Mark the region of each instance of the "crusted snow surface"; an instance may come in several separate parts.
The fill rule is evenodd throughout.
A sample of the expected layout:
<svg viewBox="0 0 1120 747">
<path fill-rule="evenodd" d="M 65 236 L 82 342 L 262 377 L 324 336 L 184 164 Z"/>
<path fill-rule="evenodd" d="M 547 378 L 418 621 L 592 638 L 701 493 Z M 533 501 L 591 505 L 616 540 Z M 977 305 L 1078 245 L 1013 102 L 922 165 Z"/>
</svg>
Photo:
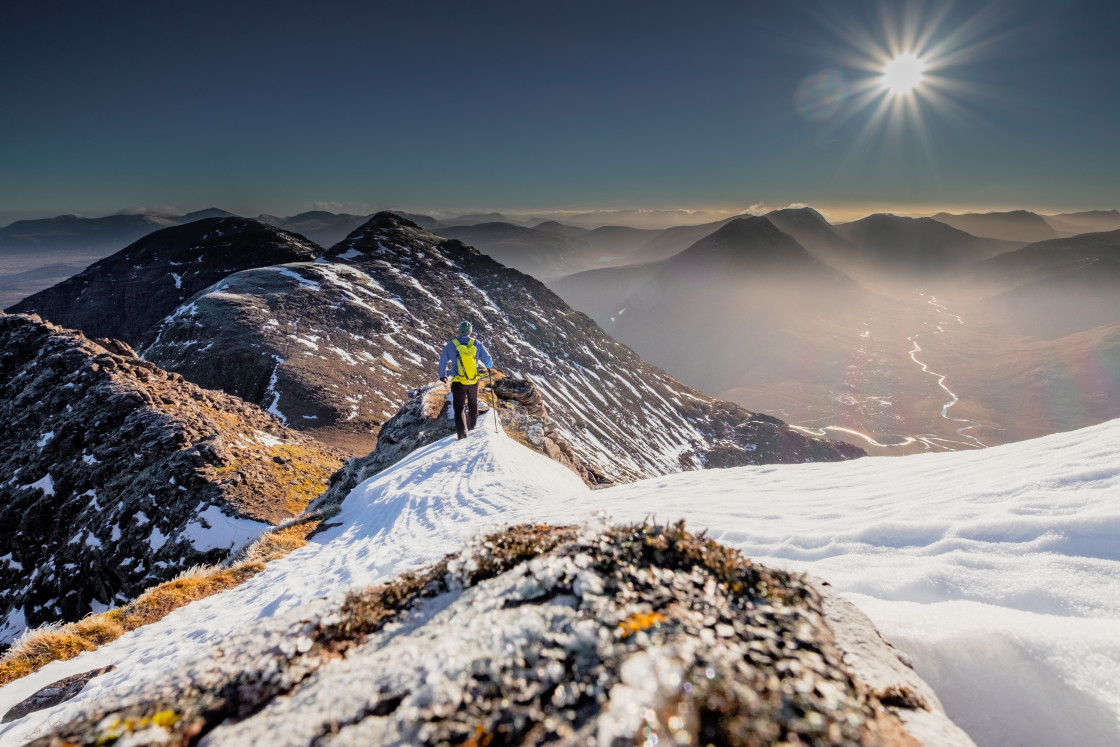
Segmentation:
<svg viewBox="0 0 1120 747">
<path fill-rule="evenodd" d="M 265 523 L 239 517 L 228 516 L 222 512 L 219 506 L 212 504 L 186 524 L 179 537 L 188 540 L 196 550 L 203 552 L 218 548 L 236 550 L 247 545 L 272 527 Z"/>
<path fill-rule="evenodd" d="M 604 508 L 618 521 L 687 519 L 690 529 L 737 548 L 758 563 L 815 574 L 870 617 L 885 638 L 906 654 L 955 720 L 979 745 L 1044 744 L 1114 745 L 1120 743 L 1120 464 L 1120 420 L 1040 439 L 982 450 L 820 464 L 748 467 L 682 473 L 591 492 L 571 471 L 495 432 L 487 415 L 466 440 L 444 439 L 420 449 L 352 491 L 331 527 L 241 586 L 183 608 L 100 649 L 47 667 L 0 689 L 0 712 L 61 677 L 114 663 L 119 669 L 92 680 L 78 699 L 0 727 L 0 739 L 16 743 L 75 715 L 85 702 L 146 685 L 161 672 L 255 620 L 288 611 L 323 596 L 334 598 L 347 588 L 384 579 L 458 549 L 480 528 L 521 521 L 570 523 Z"/>
</svg>

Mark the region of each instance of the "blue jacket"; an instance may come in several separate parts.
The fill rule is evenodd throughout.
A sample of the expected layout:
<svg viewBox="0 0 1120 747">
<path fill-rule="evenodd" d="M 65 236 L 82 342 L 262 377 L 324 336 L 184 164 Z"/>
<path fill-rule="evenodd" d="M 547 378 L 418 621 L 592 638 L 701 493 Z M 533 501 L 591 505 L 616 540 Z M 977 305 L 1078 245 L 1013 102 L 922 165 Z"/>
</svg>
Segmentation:
<svg viewBox="0 0 1120 747">
<path fill-rule="evenodd" d="M 453 341 L 449 341 L 443 349 L 438 366 L 439 377 L 453 377 L 458 375 L 458 353 Z M 475 344 L 478 362 L 487 368 L 491 368 L 493 364 L 491 357 L 481 342 L 475 339 Z M 461 345 L 468 345 L 471 339 L 470 335 L 461 335 L 456 338 Z"/>
</svg>

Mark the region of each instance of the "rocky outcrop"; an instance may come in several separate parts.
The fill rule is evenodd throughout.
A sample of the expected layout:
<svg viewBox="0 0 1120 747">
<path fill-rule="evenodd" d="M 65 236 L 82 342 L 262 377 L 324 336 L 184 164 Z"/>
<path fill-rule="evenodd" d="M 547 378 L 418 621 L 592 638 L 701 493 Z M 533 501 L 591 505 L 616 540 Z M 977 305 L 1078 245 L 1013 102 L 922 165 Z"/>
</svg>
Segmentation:
<svg viewBox="0 0 1120 747">
<path fill-rule="evenodd" d="M 136 347 L 152 342 L 161 320 L 191 296 L 232 273 L 248 268 L 314 259 L 323 249 L 300 236 L 241 217 L 209 218 L 153 232 L 120 251 L 97 262 L 66 281 L 28 297 L 7 310 L 11 313 L 34 313 L 57 324 L 82 331 L 86 336 L 116 338 Z"/>
<path fill-rule="evenodd" d="M 747 464 L 845 459 L 864 454 L 848 444 L 810 439 L 774 420 L 759 421 L 744 409 L 704 396 L 642 360 L 533 278 L 506 267 L 458 241 L 441 239 L 397 216 L 381 212 L 314 263 L 297 263 L 236 273 L 179 308 L 163 323 L 157 342 L 143 350 L 145 357 L 201 385 L 230 391 L 285 417 L 287 424 L 362 456 L 375 446 L 376 432 L 408 398 L 408 391 L 434 379 L 439 353 L 462 319 L 469 319 L 500 369 L 532 383 L 546 402 L 555 431 L 582 461 L 615 483 L 704 466 L 713 458 Z"/>
<path fill-rule="evenodd" d="M 0 722 L 7 723 L 16 720 L 36 711 L 52 707 L 76 697 L 90 680 L 115 669 L 114 664 L 85 672 L 69 676 L 52 683 L 36 692 L 6 712 Z"/>
<path fill-rule="evenodd" d="M 752 745 L 783 743 L 838 745 L 971 745 L 970 741 L 948 721 L 932 693 L 891 652 L 853 608 L 836 609 L 826 590 L 803 578 L 756 565 L 736 552 L 671 525 L 601 526 L 579 528 L 524 525 L 473 540 L 464 551 L 437 564 L 333 601 L 321 600 L 240 631 L 175 670 L 124 684 L 114 696 L 81 705 L 75 718 L 32 745 L 101 745 L 123 738 L 131 745 L 170 745 L 547 744 L 631 744 L 642 738 L 646 743 Z"/>
<path fill-rule="evenodd" d="M 31 316 L 0 314 L 0 452 L 0 600 L 0 641 L 8 642 L 26 627 L 54 621 L 69 621 L 122 602 L 196 564 L 217 562 L 276 522 L 299 513 L 325 486 L 342 461 L 337 452 L 281 425 L 275 418 L 222 392 L 204 390 L 135 356 L 126 344 L 108 340 L 99 343 Z"/>
</svg>

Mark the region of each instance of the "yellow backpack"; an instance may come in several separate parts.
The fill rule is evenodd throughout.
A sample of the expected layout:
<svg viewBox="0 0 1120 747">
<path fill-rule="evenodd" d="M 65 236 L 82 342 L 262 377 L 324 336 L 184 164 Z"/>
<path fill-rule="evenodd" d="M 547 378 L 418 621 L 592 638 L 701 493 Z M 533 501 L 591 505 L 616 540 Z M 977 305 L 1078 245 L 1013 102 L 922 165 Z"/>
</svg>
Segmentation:
<svg viewBox="0 0 1120 747">
<path fill-rule="evenodd" d="M 478 370 L 477 359 L 477 350 L 472 337 L 468 345 L 463 345 L 456 339 L 451 340 L 456 347 L 458 358 L 458 375 L 452 378 L 452 381 L 468 385 L 477 383 L 481 377 Z"/>
</svg>

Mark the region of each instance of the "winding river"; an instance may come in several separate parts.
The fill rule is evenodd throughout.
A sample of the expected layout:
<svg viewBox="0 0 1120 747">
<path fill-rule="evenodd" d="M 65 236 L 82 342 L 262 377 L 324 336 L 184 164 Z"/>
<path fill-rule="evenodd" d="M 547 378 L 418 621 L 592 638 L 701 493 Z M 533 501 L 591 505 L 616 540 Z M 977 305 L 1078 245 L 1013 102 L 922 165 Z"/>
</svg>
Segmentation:
<svg viewBox="0 0 1120 747">
<path fill-rule="evenodd" d="M 795 429 L 807 434 L 820 437 L 832 433 L 861 439 L 869 445 L 877 448 L 896 449 L 919 443 L 927 452 L 937 449 L 950 451 L 962 448 L 985 448 L 986 444 L 967 432 L 983 425 L 973 420 L 952 417 L 949 413 L 950 408 L 959 402 L 961 398 L 946 384 L 949 375 L 930 370 L 928 365 L 916 356 L 923 350 L 917 339 L 925 332 L 916 332 L 906 338 L 912 347 L 908 352 L 909 359 L 920 368 L 922 372 L 935 378 L 938 386 L 950 397 L 940 408 L 939 417 L 961 427 L 953 429 L 962 440 L 942 437 L 932 433 L 894 436 L 885 443 L 861 431 L 841 425 L 831 425 L 812 427 L 790 425 Z M 961 316 L 952 313 L 931 294 L 927 299 L 925 291 L 916 290 L 917 295 L 925 299 L 927 304 L 932 307 L 940 318 L 936 321 L 925 323 L 934 327 L 933 335 L 944 334 L 945 324 L 954 322 L 962 327 L 965 323 Z M 881 399 L 866 395 L 865 399 Z"/>
</svg>

